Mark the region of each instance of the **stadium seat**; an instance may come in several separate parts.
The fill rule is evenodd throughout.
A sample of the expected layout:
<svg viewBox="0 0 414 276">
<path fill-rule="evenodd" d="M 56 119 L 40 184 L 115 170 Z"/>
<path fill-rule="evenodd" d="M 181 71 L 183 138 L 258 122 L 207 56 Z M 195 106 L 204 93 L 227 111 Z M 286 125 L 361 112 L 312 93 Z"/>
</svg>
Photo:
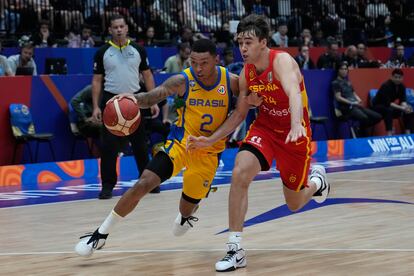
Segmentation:
<svg viewBox="0 0 414 276">
<path fill-rule="evenodd" d="M 10 114 L 10 119 L 13 136 L 15 137 L 16 142 L 14 148 L 13 155 L 13 159 L 12 161 L 14 165 L 18 145 L 23 144 L 23 145 L 27 144 L 29 149 L 30 161 L 33 162 L 37 162 L 39 147 L 39 143 L 47 143 L 49 147 L 54 162 L 55 160 L 55 156 L 51 141 L 55 136 L 51 133 L 36 133 L 35 128 L 30 111 L 29 107 L 23 104 L 10 104 L 9 108 Z M 30 145 L 32 141 L 36 142 L 35 156 L 33 160 L 32 151 Z"/>
<path fill-rule="evenodd" d="M 311 109 L 309 106 L 309 111 L 311 127 L 312 131 L 312 138 L 313 138 L 315 131 L 317 125 L 322 125 L 324 129 L 326 139 L 329 140 L 329 136 L 328 132 L 327 123 L 329 119 L 328 117 L 322 116 L 313 116 L 313 114 Z"/>
</svg>

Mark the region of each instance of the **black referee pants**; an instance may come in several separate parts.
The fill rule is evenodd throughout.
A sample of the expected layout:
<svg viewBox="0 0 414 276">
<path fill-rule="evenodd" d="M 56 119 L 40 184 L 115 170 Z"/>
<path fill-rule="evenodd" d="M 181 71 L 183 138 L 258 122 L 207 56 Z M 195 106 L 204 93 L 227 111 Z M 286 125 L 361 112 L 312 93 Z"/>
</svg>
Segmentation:
<svg viewBox="0 0 414 276">
<path fill-rule="evenodd" d="M 102 190 L 112 190 L 117 182 L 117 178 L 116 165 L 118 154 L 127 145 L 128 141 L 130 142 L 139 173 L 141 175 L 149 161 L 148 150 L 148 144 L 147 146 L 148 139 L 145 130 L 145 119 L 142 118 L 140 125 L 134 133 L 125 137 L 120 137 L 112 134 L 104 127 L 102 127 L 101 138 L 101 161 L 100 166 L 102 186 Z M 106 102 L 115 95 L 104 91 L 101 104 L 101 110 L 103 111 Z"/>
</svg>

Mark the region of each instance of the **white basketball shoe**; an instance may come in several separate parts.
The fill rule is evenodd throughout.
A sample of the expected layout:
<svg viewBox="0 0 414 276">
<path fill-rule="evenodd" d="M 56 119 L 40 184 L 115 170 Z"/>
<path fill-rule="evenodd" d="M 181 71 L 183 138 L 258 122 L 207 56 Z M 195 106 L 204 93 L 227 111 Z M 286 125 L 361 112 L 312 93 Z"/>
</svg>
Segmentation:
<svg viewBox="0 0 414 276">
<path fill-rule="evenodd" d="M 242 268 L 246 266 L 247 265 L 246 256 L 245 252 L 243 248 L 240 248 L 240 245 L 236 243 L 228 243 L 226 244 L 227 248 L 227 253 L 224 258 L 217 262 L 215 266 L 217 272 L 224 272 L 233 271 L 237 269 L 238 268 Z"/>
<path fill-rule="evenodd" d="M 80 237 L 81 240 L 78 243 L 75 248 L 76 253 L 81 256 L 88 257 L 92 255 L 95 250 L 100 250 L 105 245 L 106 239 L 107 238 L 109 234 L 102 234 L 98 232 L 97 228 L 94 233 L 89 233 L 85 235 Z"/>
<path fill-rule="evenodd" d="M 173 232 L 174 236 L 181 236 L 185 234 L 188 230 L 194 227 L 193 223 L 198 222 L 199 218 L 192 216 L 187 217 L 189 218 L 185 218 L 179 213 L 174 222 L 173 227 Z"/>
<path fill-rule="evenodd" d="M 313 165 L 312 168 L 310 176 L 310 180 L 315 177 L 319 178 L 321 181 L 321 187 L 314 193 L 313 198 L 317 203 L 323 203 L 326 199 L 330 191 L 330 186 L 327 180 L 326 172 L 324 167 L 320 165 Z"/>
</svg>

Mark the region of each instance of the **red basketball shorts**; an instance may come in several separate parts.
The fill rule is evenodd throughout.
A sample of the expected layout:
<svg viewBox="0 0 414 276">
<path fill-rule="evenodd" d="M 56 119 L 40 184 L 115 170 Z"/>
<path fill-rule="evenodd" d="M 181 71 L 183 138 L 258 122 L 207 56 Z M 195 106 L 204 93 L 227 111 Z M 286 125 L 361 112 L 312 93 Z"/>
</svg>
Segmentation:
<svg viewBox="0 0 414 276">
<path fill-rule="evenodd" d="M 243 142 L 244 143 L 253 146 L 260 151 L 270 167 L 274 158 L 276 161 L 276 167 L 280 172 L 281 178 L 285 186 L 291 190 L 300 191 L 302 188 L 307 186 L 307 181 L 311 157 L 311 132 L 310 128 L 307 128 L 307 137 L 301 137 L 298 141 L 285 144 L 286 137 L 288 132 L 278 132 L 265 128 L 253 124 Z"/>
</svg>

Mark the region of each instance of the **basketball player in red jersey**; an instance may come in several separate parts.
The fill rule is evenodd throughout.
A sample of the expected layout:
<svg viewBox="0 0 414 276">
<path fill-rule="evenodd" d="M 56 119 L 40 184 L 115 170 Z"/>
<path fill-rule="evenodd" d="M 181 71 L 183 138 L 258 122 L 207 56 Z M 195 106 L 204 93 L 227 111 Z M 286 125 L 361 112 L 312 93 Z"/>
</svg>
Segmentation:
<svg viewBox="0 0 414 276">
<path fill-rule="evenodd" d="M 227 253 L 223 259 L 216 263 L 216 271 L 230 271 L 246 266 L 246 256 L 241 244 L 243 225 L 248 204 L 248 188 L 250 183 L 261 170 L 268 170 L 275 158 L 283 184 L 283 189 L 286 203 L 290 210 L 296 211 L 303 207 L 313 196 L 316 202 L 322 203 L 326 198 L 329 192 L 329 185 L 326 179 L 325 169 L 320 165 L 313 166 L 308 182 L 311 153 L 311 135 L 307 97 L 303 77 L 295 60 L 287 53 L 267 48 L 269 27 L 265 18 L 257 15 L 249 15 L 240 22 L 237 29 L 237 34 L 239 46 L 245 65 L 240 75 L 239 81 L 240 95 L 236 109 L 232 114 L 214 134 L 208 137 L 192 137 L 188 139 L 187 149 L 192 150 L 208 146 L 231 133 L 245 118 L 251 105 L 258 106 L 260 110 L 257 118 L 252 125 L 237 154 L 233 171 L 229 199 L 229 240 L 227 244 Z"/>
</svg>

